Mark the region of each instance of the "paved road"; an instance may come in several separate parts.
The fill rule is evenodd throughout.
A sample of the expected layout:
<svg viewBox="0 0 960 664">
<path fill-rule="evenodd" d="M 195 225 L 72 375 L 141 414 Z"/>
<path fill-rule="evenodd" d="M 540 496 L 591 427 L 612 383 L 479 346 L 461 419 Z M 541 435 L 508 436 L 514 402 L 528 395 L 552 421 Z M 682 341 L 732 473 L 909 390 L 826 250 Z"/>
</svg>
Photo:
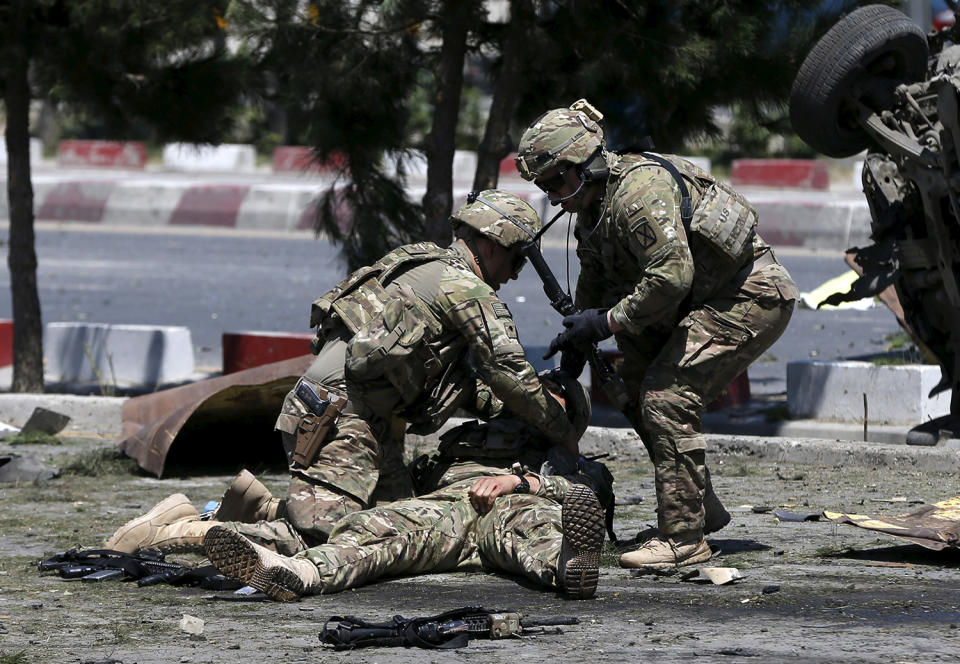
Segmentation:
<svg viewBox="0 0 960 664">
<path fill-rule="evenodd" d="M 219 367 L 221 363 L 221 336 L 224 331 L 261 330 L 306 332 L 310 301 L 344 276 L 344 268 L 333 247 L 306 234 L 246 234 L 235 231 L 186 230 L 138 232 L 89 227 L 40 224 L 37 231 L 40 293 L 44 322 L 79 321 L 187 326 L 192 330 L 198 366 Z M 898 329 L 893 317 L 882 306 L 865 312 L 847 311 L 818 312 L 797 310 L 785 335 L 751 371 L 754 392 L 784 391 L 784 361 L 817 357 L 828 359 L 848 357 L 884 351 L 887 337 Z M 545 347 L 558 330 L 560 317 L 550 309 L 534 272 L 528 269 L 519 280 L 506 285 L 500 292 L 517 319 L 523 343 L 533 347 Z M 809 290 L 846 270 L 839 253 L 784 249 L 777 252 L 803 290 Z M 562 284 L 566 281 L 563 243 L 554 239 L 544 252 Z M 0 272 L 0 317 L 11 316 L 9 277 L 5 264 Z M 571 251 L 570 283 L 574 285 L 579 268 Z M 6 244 L 8 230 L 0 228 L 0 241 Z"/>
</svg>

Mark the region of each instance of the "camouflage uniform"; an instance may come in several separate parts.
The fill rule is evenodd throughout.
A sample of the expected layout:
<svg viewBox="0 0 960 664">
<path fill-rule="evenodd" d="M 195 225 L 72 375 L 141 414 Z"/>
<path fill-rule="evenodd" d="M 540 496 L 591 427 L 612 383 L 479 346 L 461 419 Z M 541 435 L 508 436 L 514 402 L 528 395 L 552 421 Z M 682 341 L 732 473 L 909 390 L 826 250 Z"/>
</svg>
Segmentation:
<svg viewBox="0 0 960 664">
<path fill-rule="evenodd" d="M 579 212 L 576 227 L 580 268 L 575 301 L 578 309 L 609 310 L 611 318 L 622 328 L 614 337 L 625 358 L 620 372 L 630 397 L 628 416 L 645 443 L 655 467 L 660 535 L 680 541 L 702 538 L 704 526 L 703 496 L 708 479 L 700 415 L 708 403 L 781 335 L 791 316 L 799 292 L 786 271 L 776 260 L 771 249 L 755 232 L 757 213 L 741 195 L 688 162 L 670 155 L 632 154 L 616 155 L 605 150 L 600 112 L 583 99 L 566 108 L 550 110 L 525 130 L 516 163 L 523 178 L 550 184 L 573 165 L 581 187 L 567 197 Z M 692 216 L 684 221 L 681 215 L 681 188 L 668 167 L 659 160 L 666 160 L 684 181 L 690 197 Z M 585 187 L 593 198 L 576 198 Z"/>
<path fill-rule="evenodd" d="M 310 545 L 325 541 L 334 523 L 348 514 L 375 504 L 414 495 L 402 458 L 403 431 L 427 433 L 437 430 L 459 407 L 487 419 L 508 410 L 558 444 L 571 436 L 561 405 L 544 391 L 534 369 L 527 363 L 510 311 L 486 282 L 472 270 L 470 253 L 458 242 L 447 250 L 426 242 L 399 247 L 372 266 L 359 270 L 314 303 L 311 323 L 319 329 L 312 346 L 317 356 L 302 380 L 344 402 L 339 418 L 330 426 L 316 455 L 306 464 L 293 460 L 298 436 L 309 410 L 293 390 L 287 395 L 276 426 L 282 433 L 292 478 L 285 506 L 285 519 Z M 539 228 L 539 218 L 521 199 L 501 192 L 482 192 L 481 200 L 461 208 L 454 220 L 476 227 L 505 245 L 519 241 L 517 219 Z M 277 534 L 277 525 L 265 525 L 259 537 L 252 526 L 238 532 L 267 545 Z M 287 539 L 274 545 L 283 554 L 298 543 Z M 491 216 L 499 222 L 482 226 L 484 215 Z M 501 214 L 511 216 L 511 223 L 504 223 Z"/>
<path fill-rule="evenodd" d="M 705 407 L 784 332 L 799 293 L 786 270 L 775 259 L 771 248 L 750 228 L 736 257 L 718 250 L 704 228 L 713 216 L 757 219 L 752 208 L 741 196 L 688 162 L 672 156 L 665 156 L 685 177 L 694 209 L 694 225 L 688 235 L 679 215 L 680 193 L 677 183 L 664 166 L 638 155 L 609 155 L 610 176 L 603 199 L 577 217 L 576 232 L 581 269 L 576 292 L 577 308 L 609 308 L 613 319 L 624 328 L 614 336 L 625 357 L 621 371 L 635 409 L 632 421 L 645 442 L 655 467 L 659 530 L 668 537 L 703 531 L 703 494 L 706 480 L 701 415 Z"/>
<path fill-rule="evenodd" d="M 574 481 L 590 485 L 598 495 L 612 496 L 612 477 L 600 482 L 577 473 L 577 466 L 556 462 L 570 454 L 561 448 L 549 448 L 549 441 L 519 420 L 501 419 L 485 423 L 467 422 L 443 434 L 438 451 L 420 458 L 413 466 L 418 487 L 425 495 L 350 514 L 336 524 L 327 543 L 298 554 L 313 562 L 321 574 L 321 592 L 327 594 L 362 585 L 383 577 L 439 572 L 469 567 L 524 576 L 543 586 L 558 586 L 557 567 L 562 538 L 561 504 Z M 481 477 L 509 474 L 515 461 L 525 468 L 544 468 L 549 459 L 551 468 L 568 476 L 538 474 L 542 485 L 536 494 L 511 494 L 498 497 L 487 514 L 479 514 L 470 502 L 468 490 Z M 589 403 L 581 397 L 586 414 L 575 427 L 581 434 L 589 418 Z"/>
</svg>

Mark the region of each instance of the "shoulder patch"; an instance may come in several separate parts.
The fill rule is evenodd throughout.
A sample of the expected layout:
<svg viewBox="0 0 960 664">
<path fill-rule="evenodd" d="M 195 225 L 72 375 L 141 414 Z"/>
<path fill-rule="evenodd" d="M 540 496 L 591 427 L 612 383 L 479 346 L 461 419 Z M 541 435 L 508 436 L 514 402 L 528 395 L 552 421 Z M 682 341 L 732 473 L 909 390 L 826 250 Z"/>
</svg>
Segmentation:
<svg viewBox="0 0 960 664">
<path fill-rule="evenodd" d="M 494 301 L 491 305 L 494 312 L 498 318 L 513 318 L 506 304 L 501 301 Z"/>
<path fill-rule="evenodd" d="M 657 236 L 649 221 L 645 218 L 641 218 L 639 222 L 631 226 L 630 230 L 634 232 L 642 248 L 648 249 L 657 243 Z"/>
</svg>

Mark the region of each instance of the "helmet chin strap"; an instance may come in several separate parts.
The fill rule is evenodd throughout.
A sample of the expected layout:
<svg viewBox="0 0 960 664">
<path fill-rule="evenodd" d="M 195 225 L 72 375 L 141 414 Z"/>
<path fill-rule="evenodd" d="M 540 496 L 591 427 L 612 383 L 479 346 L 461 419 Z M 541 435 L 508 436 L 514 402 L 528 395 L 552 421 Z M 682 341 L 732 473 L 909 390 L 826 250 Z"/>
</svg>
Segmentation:
<svg viewBox="0 0 960 664">
<path fill-rule="evenodd" d="M 568 195 L 557 199 L 550 202 L 551 206 L 556 206 L 567 200 L 579 196 L 586 182 L 586 180 L 582 172 L 578 168 L 577 171 L 581 182 L 575 191 Z"/>
</svg>

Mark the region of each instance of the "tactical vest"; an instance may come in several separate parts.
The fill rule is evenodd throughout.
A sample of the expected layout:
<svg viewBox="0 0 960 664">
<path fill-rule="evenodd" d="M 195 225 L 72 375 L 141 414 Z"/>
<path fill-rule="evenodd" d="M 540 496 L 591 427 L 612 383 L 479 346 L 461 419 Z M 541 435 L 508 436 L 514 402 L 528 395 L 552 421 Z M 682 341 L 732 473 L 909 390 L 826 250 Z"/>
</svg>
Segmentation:
<svg viewBox="0 0 960 664">
<path fill-rule="evenodd" d="M 465 269 L 462 259 L 454 252 L 431 243 L 419 243 L 401 247 L 389 253 L 375 264 L 357 271 L 312 304 L 311 324 L 317 327 L 317 336 L 310 344 L 315 353 L 322 347 L 330 331 L 340 324 L 344 325 L 352 336 L 347 346 L 344 371 L 356 397 L 366 398 L 367 387 L 374 389 L 385 380 L 394 387 L 402 402 L 399 414 L 410 423 L 420 424 L 423 431 L 433 431 L 452 414 L 475 380 L 462 358 L 464 348 L 435 347 L 433 343 L 442 333 L 442 325 L 436 316 L 409 286 L 400 283 L 386 289 L 401 269 L 432 261 L 439 261 Z"/>
<path fill-rule="evenodd" d="M 381 313 L 392 298 L 383 287 L 398 269 L 433 260 L 456 261 L 451 252 L 432 243 L 422 242 L 398 247 L 372 265 L 358 269 L 337 285 L 312 303 L 309 327 L 316 328 L 316 335 L 310 345 L 313 354 L 318 354 L 331 330 L 341 322 L 354 335 Z"/>
<path fill-rule="evenodd" d="M 742 196 L 730 187 L 689 162 L 671 155 L 656 155 L 668 161 L 676 171 L 673 175 L 681 189 L 689 188 L 693 206 L 692 218 L 684 224 L 694 262 L 694 277 L 690 295 L 692 304 L 702 303 L 730 281 L 733 277 L 752 257 L 757 214 L 752 205 Z M 621 155 L 611 167 L 603 209 L 610 209 L 610 201 L 620 183 L 629 172 L 644 166 L 665 166 L 656 159 L 641 153 Z"/>
</svg>

